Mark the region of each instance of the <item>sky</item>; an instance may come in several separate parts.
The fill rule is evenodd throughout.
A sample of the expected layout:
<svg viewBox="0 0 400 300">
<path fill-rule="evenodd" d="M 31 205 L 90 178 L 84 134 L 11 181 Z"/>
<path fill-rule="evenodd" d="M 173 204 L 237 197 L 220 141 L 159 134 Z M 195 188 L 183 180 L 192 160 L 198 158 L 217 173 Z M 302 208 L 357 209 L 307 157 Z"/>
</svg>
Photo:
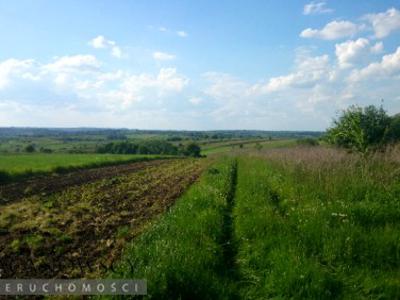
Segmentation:
<svg viewBox="0 0 400 300">
<path fill-rule="evenodd" d="M 15 0 L 11 1 L 0 1 L 0 126 L 65 127 L 107 127 L 118 128 L 200 130 L 224 129 L 295 130 L 325 130 L 342 110 L 352 105 L 382 105 L 391 114 L 400 113 L 400 1 L 378 0 L 348 1 L 252 0 L 154 1 L 150 0 L 86 1 Z"/>
</svg>

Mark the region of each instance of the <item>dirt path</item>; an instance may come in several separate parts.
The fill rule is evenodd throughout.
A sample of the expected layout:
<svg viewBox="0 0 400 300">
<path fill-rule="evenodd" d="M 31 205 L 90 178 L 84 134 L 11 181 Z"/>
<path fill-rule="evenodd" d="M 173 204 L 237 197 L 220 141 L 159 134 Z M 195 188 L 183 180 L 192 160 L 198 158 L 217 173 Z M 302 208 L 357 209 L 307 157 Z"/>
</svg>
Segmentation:
<svg viewBox="0 0 400 300">
<path fill-rule="evenodd" d="M 27 278 L 31 277 L 44 278 L 64 278 L 95 277 L 111 268 L 118 258 L 125 243 L 140 232 L 151 219 L 165 211 L 186 188 L 197 179 L 207 163 L 205 160 L 184 159 L 160 163 L 153 162 L 153 165 L 137 172 L 69 188 L 59 193 L 45 196 L 34 196 L 21 201 L 0 207 L 0 262 L 3 278 Z"/>
<path fill-rule="evenodd" d="M 152 166 L 157 166 L 167 163 L 167 160 L 153 160 L 155 161 L 137 162 L 126 164 L 74 171 L 66 174 L 57 174 L 48 176 L 44 176 L 35 178 L 21 182 L 4 185 L 0 186 L 0 205 L 6 204 L 17 200 L 26 197 L 39 194 L 48 194 L 60 191 L 72 186 L 80 185 L 102 179 L 133 172 Z"/>
</svg>

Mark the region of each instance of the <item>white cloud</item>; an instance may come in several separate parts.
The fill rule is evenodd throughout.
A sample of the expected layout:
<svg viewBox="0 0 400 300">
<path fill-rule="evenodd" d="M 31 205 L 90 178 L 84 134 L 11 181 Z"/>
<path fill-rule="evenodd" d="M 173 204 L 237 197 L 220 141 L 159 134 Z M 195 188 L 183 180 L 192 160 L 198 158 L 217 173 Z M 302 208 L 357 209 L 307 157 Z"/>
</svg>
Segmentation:
<svg viewBox="0 0 400 300">
<path fill-rule="evenodd" d="M 303 13 L 305 15 L 321 14 L 330 13 L 334 11 L 334 10 L 327 7 L 326 6 L 326 2 L 310 2 L 304 6 Z"/>
<path fill-rule="evenodd" d="M 317 38 L 327 40 L 332 40 L 344 38 L 352 36 L 359 32 L 362 28 L 362 26 L 359 26 L 349 21 L 333 21 L 325 25 L 325 27 L 319 30 L 317 29 L 308 28 L 304 30 L 299 35 L 304 38 Z"/>
<path fill-rule="evenodd" d="M 215 99 L 223 101 L 239 101 L 241 97 L 246 95 L 249 91 L 249 85 L 244 82 L 238 78 L 226 73 L 208 72 L 203 74 L 204 78 L 211 83 L 204 92 L 206 95 L 210 96 Z"/>
<path fill-rule="evenodd" d="M 122 52 L 119 46 L 117 46 L 116 42 L 111 40 L 106 39 L 104 36 L 100 35 L 96 37 L 89 41 L 89 45 L 96 49 L 111 49 L 111 55 L 117 58 L 121 58 L 122 56 Z"/>
<path fill-rule="evenodd" d="M 188 34 L 187 32 L 183 30 L 179 30 L 175 31 L 171 29 L 167 28 L 163 26 L 159 27 L 158 26 L 158 31 L 166 33 L 172 34 L 176 35 L 175 34 L 180 37 L 185 38 L 189 35 Z"/>
<path fill-rule="evenodd" d="M 374 54 L 381 52 L 383 49 L 383 43 L 379 42 L 372 46 L 370 46 L 370 41 L 364 38 L 360 38 L 356 40 L 349 40 L 345 42 L 335 45 L 335 51 L 338 61 L 339 66 L 342 68 L 348 68 L 352 66 L 357 63 L 361 63 L 367 59 L 371 53 Z"/>
<path fill-rule="evenodd" d="M 379 42 L 375 43 L 371 48 L 371 52 L 375 54 L 377 54 L 383 52 L 384 47 L 383 42 Z"/>
<path fill-rule="evenodd" d="M 111 55 L 117 58 L 122 58 L 122 50 L 117 46 L 113 46 L 111 50 Z"/>
<path fill-rule="evenodd" d="M 369 79 L 377 80 L 384 79 L 395 79 L 399 80 L 400 70 L 400 46 L 394 53 L 383 56 L 380 62 L 375 62 L 370 64 L 366 67 L 359 70 L 353 70 L 353 71 L 349 78 L 352 81 L 359 81 Z"/>
<path fill-rule="evenodd" d="M 180 30 L 182 31 L 177 31 L 177 35 L 184 38 L 188 36 L 188 34 L 184 31 Z"/>
<path fill-rule="evenodd" d="M 400 29 L 400 11 L 394 8 L 389 8 L 386 12 L 374 14 L 368 14 L 364 16 L 364 19 L 370 22 L 374 31 L 376 38 L 383 38 L 387 36 L 392 32 Z"/>
<path fill-rule="evenodd" d="M 27 60 L 8 59 L 0 63 L 0 90 L 7 87 L 11 83 L 13 76 L 20 76 L 26 79 L 36 79 L 31 73 L 25 73 L 29 68 L 33 66 L 34 61 L 29 59 Z"/>
<path fill-rule="evenodd" d="M 331 75 L 329 67 L 329 55 L 321 55 L 323 56 L 311 57 L 305 57 L 297 60 L 297 65 L 294 72 L 283 76 L 273 77 L 268 80 L 267 84 L 263 85 L 258 85 L 254 87 L 254 91 L 260 91 L 264 93 L 274 92 L 290 88 L 309 88 L 311 87 L 320 81 L 325 79 L 329 80 Z"/>
<path fill-rule="evenodd" d="M 98 49 L 102 48 L 106 48 L 108 46 L 108 42 L 105 38 L 105 37 L 100 35 L 96 37 L 90 41 L 89 40 L 89 45 L 90 45 L 94 48 Z"/>
<path fill-rule="evenodd" d="M 66 56 L 60 57 L 55 59 L 55 61 L 51 63 L 44 66 L 43 69 L 48 71 L 57 72 L 71 72 L 75 71 L 90 72 L 96 71 L 100 68 L 101 64 L 94 55 L 74 55 L 72 56 Z"/>
<path fill-rule="evenodd" d="M 174 60 L 176 57 L 175 55 L 159 51 L 157 51 L 153 53 L 153 57 L 155 60 L 164 61 Z"/>
<path fill-rule="evenodd" d="M 162 68 L 156 76 L 148 74 L 133 75 L 129 75 L 124 78 L 119 88 L 105 93 L 104 95 L 107 101 L 113 106 L 120 107 L 128 107 L 134 103 L 142 100 L 147 97 L 151 99 L 163 97 L 171 93 L 180 93 L 190 80 L 182 75 L 178 74 L 175 68 Z"/>
</svg>

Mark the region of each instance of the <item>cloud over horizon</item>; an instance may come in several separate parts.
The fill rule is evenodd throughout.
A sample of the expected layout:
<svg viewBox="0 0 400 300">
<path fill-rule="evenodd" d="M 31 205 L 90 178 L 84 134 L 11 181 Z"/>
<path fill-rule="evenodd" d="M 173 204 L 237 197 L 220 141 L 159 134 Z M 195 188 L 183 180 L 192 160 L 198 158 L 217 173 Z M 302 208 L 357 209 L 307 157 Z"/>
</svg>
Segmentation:
<svg viewBox="0 0 400 300">
<path fill-rule="evenodd" d="M 12 125 L 27 126 L 97 126 L 182 129 L 272 129 L 276 130 L 311 129 L 322 130 L 327 127 L 336 112 L 353 104 L 361 105 L 380 104 L 382 97 L 389 113 L 400 112 L 400 97 L 397 92 L 400 81 L 400 10 L 390 6 L 364 13 L 340 16 L 334 2 L 308 1 L 298 5 L 296 15 L 303 20 L 300 24 L 281 28 L 282 22 L 276 25 L 273 34 L 265 34 L 263 26 L 257 24 L 265 17 L 254 18 L 254 24 L 241 24 L 229 33 L 229 20 L 218 25 L 218 21 L 202 20 L 201 28 L 189 23 L 153 19 L 150 24 L 163 24 L 167 26 L 150 26 L 144 21 L 142 29 L 132 27 L 112 33 L 97 29 L 73 38 L 79 46 L 76 51 L 65 44 L 45 54 L 33 51 L 30 55 L 23 55 L 17 51 L 12 55 L 2 55 L 0 61 L 0 126 Z M 281 41 L 281 34 L 289 34 Z M 259 45 L 255 41 L 265 38 Z"/>
</svg>

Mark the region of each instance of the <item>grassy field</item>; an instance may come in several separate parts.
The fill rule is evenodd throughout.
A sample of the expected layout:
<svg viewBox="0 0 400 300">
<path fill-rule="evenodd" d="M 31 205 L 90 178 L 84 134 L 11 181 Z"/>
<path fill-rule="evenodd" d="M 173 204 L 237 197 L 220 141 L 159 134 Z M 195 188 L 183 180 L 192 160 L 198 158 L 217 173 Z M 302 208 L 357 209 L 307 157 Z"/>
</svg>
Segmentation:
<svg viewBox="0 0 400 300">
<path fill-rule="evenodd" d="M 163 155 L 134 155 L 100 154 L 62 154 L 58 153 L 48 154 L 42 154 L 37 153 L 33 154 L 4 154 L 0 155 L 0 182 L 4 182 L 35 175 L 57 172 L 63 172 L 76 169 L 102 166 L 121 163 L 140 161 L 168 157 Z"/>
<path fill-rule="evenodd" d="M 368 159 L 337 150 L 320 147 L 293 147 L 243 154 L 237 158 L 223 159 L 209 169 L 198 183 L 191 187 L 170 211 L 125 250 L 124 258 L 112 276 L 120 278 L 147 278 L 150 299 L 400 299 L 400 212 L 398 174 L 400 163 L 400 152 L 396 149 L 384 154 L 378 154 Z"/>
<path fill-rule="evenodd" d="M 278 298 L 295 299 L 397 299 L 400 295 L 400 234 L 400 224 L 399 185 L 393 174 L 398 170 L 399 157 L 379 157 L 368 161 L 333 150 L 332 149 L 293 149 L 268 153 L 262 158 L 240 158 L 236 203 L 234 211 L 235 227 L 235 238 L 239 243 L 237 260 L 243 281 L 249 283 L 241 288 L 242 299 Z"/>
<path fill-rule="evenodd" d="M 271 140 L 273 141 L 265 140 L 245 140 L 230 142 L 224 142 L 206 145 L 202 146 L 202 155 L 219 154 L 229 152 L 233 150 L 252 150 L 256 149 L 256 145 L 259 149 L 259 150 L 266 149 L 278 148 L 294 146 L 296 143 L 296 139 L 285 139 L 281 140 Z"/>
</svg>

